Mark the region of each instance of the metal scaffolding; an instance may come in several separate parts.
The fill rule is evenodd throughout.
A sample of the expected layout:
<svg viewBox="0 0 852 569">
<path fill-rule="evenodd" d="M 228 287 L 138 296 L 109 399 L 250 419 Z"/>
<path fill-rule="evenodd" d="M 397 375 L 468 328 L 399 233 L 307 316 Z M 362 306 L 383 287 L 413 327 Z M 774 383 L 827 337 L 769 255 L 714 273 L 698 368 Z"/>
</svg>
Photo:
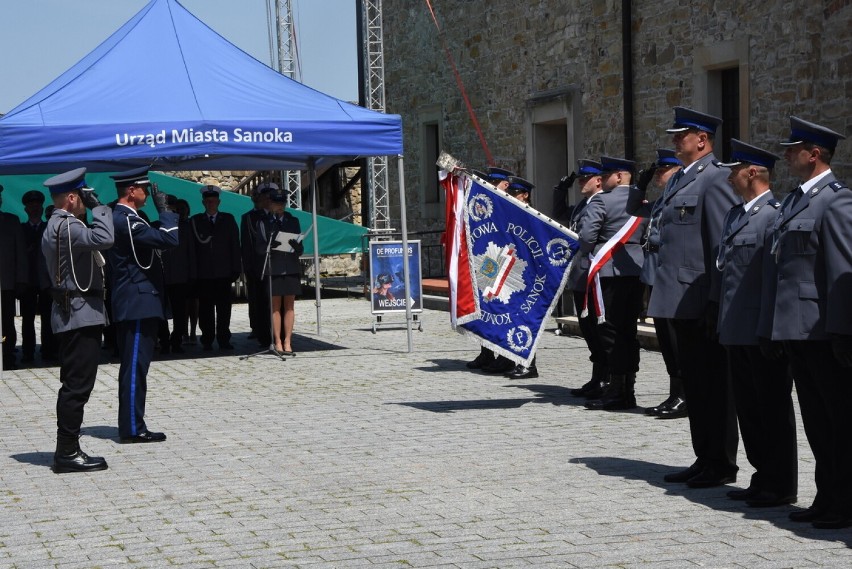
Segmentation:
<svg viewBox="0 0 852 569">
<path fill-rule="evenodd" d="M 278 52 L 277 56 L 279 72 L 292 79 L 296 79 L 297 61 L 297 52 L 296 48 L 292 7 L 290 0 L 277 0 L 275 8 L 275 20 L 277 24 L 278 42 Z M 288 207 L 292 209 L 302 209 L 301 171 L 283 171 L 280 176 L 286 187 L 282 188 L 288 193 Z"/>
<path fill-rule="evenodd" d="M 382 0 L 362 0 L 363 12 L 363 28 L 367 35 L 362 49 L 366 69 L 365 78 L 366 83 L 365 87 L 368 109 L 385 113 L 384 63 L 384 56 L 382 22 Z M 388 157 L 381 156 L 368 159 L 369 171 L 367 176 L 368 190 L 371 197 L 370 228 L 377 231 L 391 231 L 390 216 L 388 171 Z"/>
</svg>

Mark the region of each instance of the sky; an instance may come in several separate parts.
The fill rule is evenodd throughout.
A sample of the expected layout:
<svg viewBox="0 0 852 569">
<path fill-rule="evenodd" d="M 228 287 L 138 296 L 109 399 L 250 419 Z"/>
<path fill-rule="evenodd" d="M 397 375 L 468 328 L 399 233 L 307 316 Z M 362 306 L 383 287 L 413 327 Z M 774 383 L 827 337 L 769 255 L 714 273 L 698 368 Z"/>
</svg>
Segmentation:
<svg viewBox="0 0 852 569">
<path fill-rule="evenodd" d="M 6 113 L 50 82 L 92 50 L 147 4 L 149 0 L 0 0 L 0 114 Z M 346 101 L 358 101 L 357 73 L 356 0 L 291 0 L 296 30 L 302 82 L 313 88 Z M 219 34 L 265 64 L 270 65 L 270 51 L 266 12 L 267 0 L 179 0 L 182 5 Z"/>
</svg>

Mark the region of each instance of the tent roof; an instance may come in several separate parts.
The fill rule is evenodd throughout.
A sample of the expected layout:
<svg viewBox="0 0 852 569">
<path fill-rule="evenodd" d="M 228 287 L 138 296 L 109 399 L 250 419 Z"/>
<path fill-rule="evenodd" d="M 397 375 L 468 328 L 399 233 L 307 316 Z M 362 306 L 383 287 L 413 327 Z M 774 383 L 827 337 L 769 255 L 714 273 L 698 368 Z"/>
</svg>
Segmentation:
<svg viewBox="0 0 852 569">
<path fill-rule="evenodd" d="M 330 163 L 362 156 L 402 154 L 401 117 L 375 112 L 325 95 L 286 77 L 246 54 L 205 25 L 175 0 L 153 0 L 77 64 L 0 119 L 0 173 L 49 173 L 86 165 L 90 171 L 118 171 L 138 165 L 153 165 L 160 170 L 309 169 L 311 163 Z"/>
<path fill-rule="evenodd" d="M 364 227 L 322 216 L 317 216 L 320 255 L 336 255 L 362 252 L 364 242 L 363 237 L 369 231 Z M 20 199 L 27 190 L 35 189 L 42 192 L 46 197 L 45 206 L 51 204 L 49 195 L 42 182 L 50 175 L 20 175 L 16 176 L 0 176 L 0 182 L 5 188 L 2 194 L 2 210 L 16 215 L 24 222 L 27 217 Z M 158 186 L 161 191 L 187 201 L 192 215 L 203 211 L 200 192 L 201 184 L 154 172 L 148 175 Z M 254 207 L 250 198 L 231 192 L 221 192 L 220 210 L 233 214 L 239 223 L 242 215 Z M 89 186 L 95 188 L 101 201 L 107 203 L 117 198 L 114 182 L 107 173 L 86 174 L 86 181 Z M 289 212 L 298 218 L 303 232 L 312 225 L 311 213 L 302 210 L 288 209 Z M 150 200 L 143 209 L 150 219 L 157 219 L 157 213 Z M 311 255 L 313 251 L 313 238 L 309 234 L 307 239 L 303 242 L 305 249 L 304 255 Z"/>
</svg>

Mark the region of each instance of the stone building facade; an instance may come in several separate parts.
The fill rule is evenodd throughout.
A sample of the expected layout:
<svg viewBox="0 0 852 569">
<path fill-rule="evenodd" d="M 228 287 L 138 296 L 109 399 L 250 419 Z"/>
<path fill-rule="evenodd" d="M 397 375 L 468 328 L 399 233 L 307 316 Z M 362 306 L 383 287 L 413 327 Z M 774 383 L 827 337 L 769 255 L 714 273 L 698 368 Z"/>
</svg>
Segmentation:
<svg viewBox="0 0 852 569">
<path fill-rule="evenodd" d="M 553 212 L 553 184 L 574 168 L 577 159 L 605 154 L 631 157 L 645 165 L 653 160 L 656 147 L 672 147 L 665 130 L 672 122 L 671 106 L 682 105 L 717 114 L 726 119 L 717 141 L 717 157 L 726 157 L 725 142 L 732 136 L 782 153 L 777 143 L 788 135 L 790 114 L 824 124 L 846 135 L 852 135 L 852 115 L 849 102 L 852 89 L 852 0 L 769 0 L 757 3 L 726 0 L 691 2 L 680 0 L 535 0 L 446 0 L 432 3 L 441 31 L 439 35 L 426 2 L 383 0 L 383 22 L 387 111 L 403 116 L 408 217 L 411 230 L 443 226 L 441 196 L 435 185 L 434 155 L 444 149 L 474 168 L 486 165 L 486 156 L 443 48 L 450 50 L 494 161 L 536 183 L 534 205 L 545 213 Z M 840 178 L 852 183 L 852 139 L 839 145 L 832 166 Z M 795 187 L 782 161 L 776 169 L 774 186 L 783 194 Z M 632 77 L 625 74 L 625 62 L 632 66 Z"/>
</svg>

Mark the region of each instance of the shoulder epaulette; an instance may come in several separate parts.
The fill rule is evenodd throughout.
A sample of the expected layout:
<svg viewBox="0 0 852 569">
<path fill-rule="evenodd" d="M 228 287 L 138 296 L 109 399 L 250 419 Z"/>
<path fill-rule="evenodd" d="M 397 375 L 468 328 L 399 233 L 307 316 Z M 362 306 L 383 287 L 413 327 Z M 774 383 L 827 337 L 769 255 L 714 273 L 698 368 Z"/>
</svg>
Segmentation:
<svg viewBox="0 0 852 569">
<path fill-rule="evenodd" d="M 827 184 L 828 187 L 832 188 L 835 192 L 839 191 L 843 189 L 849 189 L 848 186 L 847 186 L 842 183 L 838 181 L 832 181 Z"/>
<path fill-rule="evenodd" d="M 713 158 L 715 159 L 711 160 L 711 163 L 718 168 L 719 167 L 721 167 L 722 163 L 720 160 Z"/>
<path fill-rule="evenodd" d="M 767 201 L 766 204 L 776 209 L 780 208 L 781 204 L 782 203 L 777 200 L 773 198 Z"/>
</svg>

